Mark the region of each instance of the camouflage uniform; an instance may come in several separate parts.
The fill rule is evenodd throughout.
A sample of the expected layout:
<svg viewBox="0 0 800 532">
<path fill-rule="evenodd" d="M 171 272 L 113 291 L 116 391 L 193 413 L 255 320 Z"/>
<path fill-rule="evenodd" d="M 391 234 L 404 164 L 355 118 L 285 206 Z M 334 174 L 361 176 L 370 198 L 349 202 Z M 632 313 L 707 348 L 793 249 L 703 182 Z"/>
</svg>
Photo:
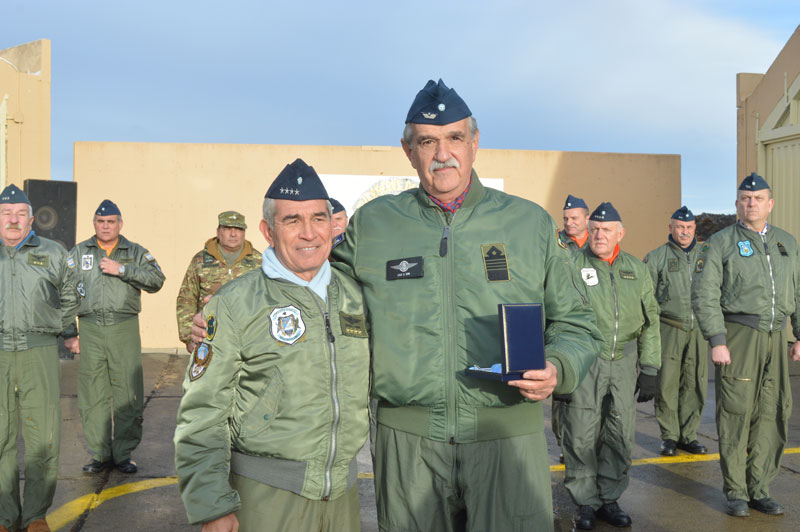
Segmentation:
<svg viewBox="0 0 800 532">
<path fill-rule="evenodd" d="M 261 264 L 261 253 L 253 248 L 251 243 L 245 239 L 241 253 L 232 266 L 228 266 L 220 250 L 217 238 L 213 237 L 206 242 L 204 249 L 196 254 L 192 259 L 186 273 L 177 297 L 177 320 L 180 340 L 185 344 L 191 340 L 192 317 L 203 309 L 205 296 L 214 294 L 222 285 L 246 272 L 259 268 Z"/>
</svg>

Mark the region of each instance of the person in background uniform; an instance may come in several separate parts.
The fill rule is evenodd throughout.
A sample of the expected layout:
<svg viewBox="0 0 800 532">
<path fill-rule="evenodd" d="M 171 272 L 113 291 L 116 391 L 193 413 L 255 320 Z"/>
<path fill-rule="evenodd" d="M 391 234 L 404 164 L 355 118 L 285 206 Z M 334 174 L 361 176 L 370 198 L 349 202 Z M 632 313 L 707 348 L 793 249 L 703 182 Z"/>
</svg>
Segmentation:
<svg viewBox="0 0 800 532">
<path fill-rule="evenodd" d="M 74 319 L 79 303 L 74 276 L 75 264 L 62 246 L 51 240 L 36 235 L 32 229 L 33 216 L 31 204 L 24 192 L 14 185 L 8 185 L 0 194 L 0 311 L 0 532 L 26 529 L 30 532 L 50 532 L 45 516 L 53 500 L 57 481 L 59 454 L 61 410 L 60 405 L 60 365 L 58 355 L 57 336 L 64 336 L 69 349 L 74 352 Z M 20 412 L 23 418 L 22 433 L 25 446 L 24 461 L 25 492 L 20 500 L 17 444 Z"/>
<path fill-rule="evenodd" d="M 591 304 L 604 340 L 603 347 L 592 368 L 572 395 L 571 403 L 565 404 L 562 419 L 562 446 L 566 465 L 565 485 L 578 509 L 575 521 L 576 529 L 589 530 L 595 528 L 595 516 L 616 527 L 629 527 L 632 521 L 617 502 L 628 485 L 635 431 L 635 401 L 644 402 L 654 399 L 657 389 L 657 375 L 660 364 L 660 342 L 658 324 L 658 310 L 649 273 L 643 262 L 620 249 L 619 243 L 626 234 L 620 216 L 611 203 L 603 202 L 592 212 L 589 224 L 589 245 L 574 256 L 574 263 L 587 287 Z"/>
<path fill-rule="evenodd" d="M 555 222 L 542 208 L 531 202 L 483 186 L 473 168 L 479 141 L 478 125 L 465 102 L 441 81 L 430 81 L 417 95 L 407 115 L 402 147 L 421 180 L 420 188 L 375 199 L 353 213 L 343 242 L 334 249 L 334 257 L 349 266 L 362 286 L 369 311 L 372 340 L 373 393 L 378 403 L 375 451 L 375 478 L 379 526 L 382 531 L 514 530 L 522 523 L 529 530 L 553 530 L 552 496 L 541 402 L 553 392 L 570 393 L 591 365 L 600 340 L 591 311 L 568 263 L 569 255 L 558 238 Z M 542 302 L 546 315 L 546 369 L 526 372 L 521 380 L 505 383 L 467 377 L 463 370 L 474 364 L 485 368 L 500 360 L 497 303 Z"/>
<path fill-rule="evenodd" d="M 673 213 L 670 221 L 668 242 L 648 253 L 644 259 L 651 276 L 660 310 L 661 368 L 659 375 L 659 391 L 655 400 L 655 413 L 661 432 L 661 455 L 674 456 L 677 448 L 693 454 L 706 454 L 707 448 L 697 441 L 697 429 L 701 420 L 707 389 L 707 347 L 697 324 L 691 305 L 691 283 L 700 249 L 695 238 L 696 222 L 693 214 L 685 205 Z"/>
<path fill-rule="evenodd" d="M 193 353 L 195 346 L 191 339 L 192 319 L 203 307 L 209 296 L 214 294 L 225 283 L 249 271 L 259 268 L 261 264 L 261 255 L 245 237 L 246 225 L 244 216 L 236 211 L 226 211 L 218 214 L 218 225 L 215 236 L 206 241 L 204 249 L 195 254 L 188 267 L 177 296 L 176 311 L 180 341 L 185 344 L 188 352 Z"/>
<path fill-rule="evenodd" d="M 588 240 L 588 228 L 589 210 L 584 200 L 569 194 L 566 199 L 563 210 L 563 217 L 564 229 L 558 235 L 560 240 L 570 252 L 575 253 L 582 249 Z M 560 448 L 562 438 L 560 426 L 560 419 L 562 415 L 563 404 L 571 400 L 571 394 L 554 394 L 552 402 L 551 425 L 552 430 Z M 563 451 L 559 456 L 559 462 L 564 463 Z"/>
<path fill-rule="evenodd" d="M 716 415 L 723 482 L 728 514 L 741 517 L 749 515 L 749 507 L 764 513 L 776 515 L 784 513 L 783 506 L 770 497 L 769 484 L 777 475 L 786 442 L 792 403 L 788 369 L 786 323 L 790 317 L 795 338 L 800 337 L 800 253 L 795 237 L 767 223 L 767 218 L 773 207 L 772 192 L 763 177 L 753 173 L 741 182 L 736 199 L 737 222 L 712 235 L 702 248 L 696 263 L 692 289 L 692 305 L 704 337 L 710 342 L 712 360 L 715 365 Z M 800 361 L 800 343 L 795 342 L 790 349 L 792 360 Z"/>
<path fill-rule="evenodd" d="M 205 337 L 196 350 L 185 379 L 175 435 L 175 461 L 182 498 L 191 524 L 203 523 L 202 532 L 257 531 L 306 531 L 343 532 L 360 530 L 356 456 L 368 434 L 369 338 L 361 289 L 355 281 L 327 261 L 332 243 L 331 207 L 324 187 L 314 169 L 299 159 L 284 168 L 266 192 L 260 229 L 270 246 L 265 252 L 261 270 L 251 271 L 224 285 L 202 310 L 207 327 Z"/>
<path fill-rule="evenodd" d="M 120 235 L 123 221 L 119 208 L 111 200 L 103 200 L 93 216 L 94 236 L 76 245 L 71 252 L 78 278 L 78 288 L 83 297 L 78 314 L 80 360 L 78 380 L 78 400 L 84 434 L 93 459 L 82 468 L 85 473 L 99 473 L 115 464 L 122 473 L 136 473 L 137 465 L 130 457 L 142 438 L 143 381 L 138 313 L 141 309 L 141 290 L 154 294 L 162 287 L 165 277 L 152 254 L 146 249 Z M 112 435 L 112 414 L 108 400 L 113 398 L 113 440 Z"/>
<path fill-rule="evenodd" d="M 333 234 L 334 239 L 345 232 L 348 224 L 348 218 L 347 213 L 343 205 L 338 201 L 332 198 L 330 200 L 333 210 L 332 216 Z"/>
</svg>

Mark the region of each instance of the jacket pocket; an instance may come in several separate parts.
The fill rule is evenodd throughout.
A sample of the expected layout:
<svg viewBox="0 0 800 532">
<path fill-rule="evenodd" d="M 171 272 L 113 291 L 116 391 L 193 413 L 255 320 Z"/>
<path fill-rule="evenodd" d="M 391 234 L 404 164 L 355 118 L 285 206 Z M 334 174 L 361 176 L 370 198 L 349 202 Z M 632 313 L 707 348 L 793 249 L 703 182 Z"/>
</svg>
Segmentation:
<svg viewBox="0 0 800 532">
<path fill-rule="evenodd" d="M 719 400 L 724 410 L 729 413 L 735 415 L 745 415 L 752 401 L 753 383 L 752 378 L 722 375 L 719 383 L 720 389 Z"/>
<path fill-rule="evenodd" d="M 669 301 L 669 293 L 670 283 L 668 279 L 664 278 L 657 286 L 655 295 L 657 302 L 660 306 Z"/>
<path fill-rule="evenodd" d="M 253 400 L 243 406 L 247 409 L 242 415 L 239 430 L 240 439 L 255 438 L 267 430 L 277 416 L 283 387 L 283 381 L 280 371 L 277 367 L 271 367 L 265 373 L 264 385 L 259 394 Z"/>
</svg>

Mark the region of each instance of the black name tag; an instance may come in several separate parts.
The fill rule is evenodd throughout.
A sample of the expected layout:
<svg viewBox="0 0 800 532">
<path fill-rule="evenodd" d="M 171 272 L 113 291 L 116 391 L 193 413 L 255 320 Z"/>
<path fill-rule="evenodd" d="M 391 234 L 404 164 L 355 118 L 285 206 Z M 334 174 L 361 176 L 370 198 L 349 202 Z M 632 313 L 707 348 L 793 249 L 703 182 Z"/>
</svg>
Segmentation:
<svg viewBox="0 0 800 532">
<path fill-rule="evenodd" d="M 387 261 L 386 266 L 386 280 L 392 280 L 418 278 L 424 277 L 423 266 L 424 263 L 422 255 L 417 257 L 412 257 Z"/>
<path fill-rule="evenodd" d="M 777 245 L 779 251 L 782 256 L 788 256 L 787 250 L 786 249 L 784 245 L 780 242 L 778 242 Z"/>
</svg>

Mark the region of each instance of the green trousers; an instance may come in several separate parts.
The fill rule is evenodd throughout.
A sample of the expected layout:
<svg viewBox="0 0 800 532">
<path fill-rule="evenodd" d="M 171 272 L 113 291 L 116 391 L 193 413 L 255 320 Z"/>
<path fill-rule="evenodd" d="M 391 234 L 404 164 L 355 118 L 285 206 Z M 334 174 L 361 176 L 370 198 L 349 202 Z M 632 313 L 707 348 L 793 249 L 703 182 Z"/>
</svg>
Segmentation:
<svg viewBox="0 0 800 532">
<path fill-rule="evenodd" d="M 235 513 L 239 523 L 239 532 L 282 532 L 287 531 L 308 532 L 360 532 L 360 513 L 358 493 L 358 485 L 354 486 L 342 496 L 333 500 L 311 500 L 291 492 L 273 487 L 239 475 L 230 474 L 231 487 L 239 493 L 242 508 Z"/>
<path fill-rule="evenodd" d="M 551 427 L 556 439 L 558 445 L 562 446 L 562 438 L 561 419 L 563 415 L 564 403 L 563 401 L 557 401 L 552 398 L 551 421 Z"/>
<path fill-rule="evenodd" d="M 562 449 L 566 466 L 565 485 L 576 505 L 588 505 L 597 510 L 602 504 L 617 501 L 627 487 L 635 432 L 635 402 L 634 393 L 637 375 L 635 354 L 621 357 L 613 361 L 597 358 L 589 372 L 573 394 L 572 402 L 563 406 L 562 426 Z"/>
<path fill-rule="evenodd" d="M 17 352 L 0 351 L 0 524 L 11 530 L 26 527 L 31 521 L 44 517 L 52 502 L 56 487 L 59 455 L 61 410 L 60 405 L 60 365 L 56 344 Z M 22 434 L 25 446 L 24 461 L 25 482 L 22 504 L 20 500 L 17 443 L 20 415 L 22 419 Z"/>
<path fill-rule="evenodd" d="M 543 428 L 532 434 L 502 439 L 460 444 L 435 441 L 390 428 L 378 423 L 376 442 L 375 480 L 379 529 L 383 532 L 528 531 L 552 531 L 554 527 L 548 453 Z"/>
<path fill-rule="evenodd" d="M 708 367 L 708 345 L 697 327 L 692 331 L 685 331 L 662 322 L 660 326 L 662 351 L 658 393 L 655 400 L 655 414 L 660 427 L 662 440 L 670 439 L 682 443 L 689 443 L 697 439 L 697 429 L 700 423 L 707 393 Z"/>
<path fill-rule="evenodd" d="M 734 323 L 726 323 L 728 347 L 732 364 L 725 366 L 717 366 L 715 370 L 716 398 L 716 415 L 723 480 L 723 490 L 728 500 L 739 499 L 761 499 L 769 496 L 769 484 L 777 475 L 787 438 L 788 424 L 792 407 L 791 389 L 789 383 L 787 344 L 784 331 L 767 333 Z"/>
<path fill-rule="evenodd" d="M 78 382 L 78 403 L 86 441 L 94 459 L 102 461 L 112 460 L 117 463 L 127 460 L 142 438 L 143 388 L 143 378 L 138 316 L 117 324 L 104 326 L 83 319 L 79 320 L 80 360 Z M 111 399 L 113 399 L 113 442 L 112 437 L 112 420 Z"/>
</svg>

